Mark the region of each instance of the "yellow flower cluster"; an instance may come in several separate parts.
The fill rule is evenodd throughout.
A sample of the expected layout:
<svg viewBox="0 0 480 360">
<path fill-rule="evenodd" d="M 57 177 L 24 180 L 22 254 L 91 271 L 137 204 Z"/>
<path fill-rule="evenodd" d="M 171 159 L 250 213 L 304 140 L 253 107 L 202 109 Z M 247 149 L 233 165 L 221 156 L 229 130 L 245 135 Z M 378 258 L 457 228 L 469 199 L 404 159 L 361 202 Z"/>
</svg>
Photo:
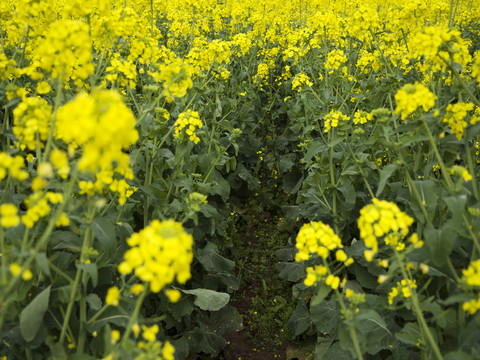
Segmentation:
<svg viewBox="0 0 480 360">
<path fill-rule="evenodd" d="M 4 152 L 0 152 L 0 181 L 6 178 L 8 172 L 12 178 L 22 181 L 24 181 L 28 178 L 29 174 L 25 169 L 24 158 L 18 155 L 14 157 L 9 154 Z"/>
<path fill-rule="evenodd" d="M 299 75 L 298 73 L 292 81 L 292 90 L 298 89 L 296 90 L 299 92 L 301 92 L 303 88 L 302 89 L 302 85 L 306 85 L 306 86 L 310 87 L 314 84 L 310 81 L 310 79 L 306 74 L 300 73 Z"/>
<path fill-rule="evenodd" d="M 358 220 L 358 226 L 360 230 L 360 237 L 363 239 L 368 250 L 365 250 L 364 255 L 367 260 L 371 261 L 378 250 L 378 239 L 383 237 L 386 244 L 399 250 L 403 250 L 404 246 L 401 242 L 409 232 L 409 226 L 413 223 L 413 219 L 405 213 L 401 211 L 396 204 L 386 201 L 374 198 L 371 204 L 367 205 L 360 210 L 360 216 Z M 414 238 L 409 241 L 418 243 L 418 236 L 416 242 Z"/>
<path fill-rule="evenodd" d="M 47 140 L 50 130 L 52 119 L 52 108 L 47 102 L 47 101 L 39 97 L 25 97 L 13 111 L 14 121 L 13 132 L 19 140 L 21 144 L 32 150 L 36 150 L 37 146 L 44 147 L 43 142 Z"/>
<path fill-rule="evenodd" d="M 339 49 L 335 49 L 335 50 L 330 51 L 327 56 L 327 61 L 326 59 L 325 67 L 328 71 L 329 73 L 333 73 L 334 71 L 339 69 L 341 66 L 347 62 L 347 58 L 344 53 L 343 50 Z M 344 67 L 342 70 L 344 74 L 346 73 L 347 69 Z"/>
<path fill-rule="evenodd" d="M 0 205 L 0 226 L 6 228 L 14 227 L 17 226 L 20 222 L 20 218 L 17 213 L 18 212 L 17 207 L 13 204 L 5 203 L 7 204 L 4 204 Z"/>
<path fill-rule="evenodd" d="M 395 95 L 396 104 L 397 106 L 395 112 L 397 114 L 401 113 L 401 118 L 404 119 L 406 118 L 414 112 L 421 106 L 425 112 L 432 108 L 435 104 L 436 96 L 425 86 L 417 82 L 418 83 L 412 84 L 408 84 L 401 88 Z"/>
<path fill-rule="evenodd" d="M 23 224 L 28 228 L 32 228 L 39 219 L 46 216 L 50 214 L 51 209 L 49 203 L 53 205 L 63 202 L 63 196 L 61 193 L 47 192 L 45 194 L 41 192 L 34 192 L 24 201 L 27 206 L 27 210 L 25 214 L 21 218 Z"/>
<path fill-rule="evenodd" d="M 295 261 L 302 261 L 310 259 L 311 254 L 316 254 L 326 260 L 331 252 L 335 250 L 335 259 L 340 262 L 343 262 L 347 267 L 353 263 L 353 258 L 349 258 L 343 250 L 343 246 L 340 239 L 329 226 L 321 222 L 313 221 L 302 226 L 297 236 L 296 243 L 296 247 L 298 251 L 295 257 Z M 316 282 L 323 281 L 333 289 L 337 289 L 340 284 L 340 278 L 332 274 L 327 266 L 322 265 L 318 265 L 313 267 L 307 267 L 307 276 L 304 282 L 306 286 L 313 286 Z"/>
<path fill-rule="evenodd" d="M 200 119 L 198 112 L 190 110 L 186 110 L 188 111 L 180 113 L 178 118 L 175 124 L 175 128 L 174 137 L 179 139 L 181 141 L 186 138 L 198 145 L 200 139 L 195 132 L 195 130 L 200 129 L 203 125 Z"/>
<path fill-rule="evenodd" d="M 397 286 L 392 288 L 388 295 L 388 302 L 390 305 L 393 304 L 394 299 L 401 293 L 404 298 L 407 299 L 411 297 L 411 292 L 412 290 L 417 288 L 416 281 L 414 280 L 410 280 L 402 279 L 401 282 L 397 282 Z"/>
<path fill-rule="evenodd" d="M 40 69 L 44 70 L 56 79 L 62 78 L 66 84 L 70 79 L 78 86 L 82 86 L 87 78 L 94 72 L 94 68 L 91 62 L 92 58 L 91 40 L 89 33 L 89 28 L 87 24 L 78 20 L 60 20 L 50 25 L 46 35 L 33 50 L 33 59 L 30 67 L 35 70 Z"/>
<path fill-rule="evenodd" d="M 465 120 L 469 111 L 471 111 L 475 108 L 473 103 L 460 102 L 455 104 L 448 104 L 446 109 L 446 113 L 443 122 L 447 123 L 452 133 L 456 135 L 457 139 L 460 140 L 463 136 L 464 130 L 467 125 L 467 121 Z"/>
<path fill-rule="evenodd" d="M 340 238 L 336 235 L 331 227 L 320 221 L 314 221 L 304 224 L 301 228 L 296 239 L 296 247 L 298 251 L 295 257 L 296 262 L 310 259 L 311 254 L 317 254 L 325 260 L 329 255 L 329 252 L 334 250 L 343 248 Z"/>
<path fill-rule="evenodd" d="M 193 239 L 191 235 L 185 232 L 181 224 L 172 220 L 161 221 L 155 220 L 149 226 L 137 233 L 134 233 L 127 241 L 130 248 L 124 255 L 124 260 L 118 267 L 119 272 L 123 274 L 128 274 L 134 270 L 136 276 L 142 280 L 149 283 L 151 292 L 157 293 L 176 279 L 180 283 L 184 283 L 191 277 L 190 270 L 190 265 L 193 259 L 192 244 L 193 246 Z"/>
<path fill-rule="evenodd" d="M 470 264 L 468 268 L 462 271 L 463 275 L 461 281 L 470 289 L 476 291 L 476 298 L 464 303 L 463 305 L 463 309 L 473 315 L 480 309 L 480 259 L 475 261 Z"/>
<path fill-rule="evenodd" d="M 354 115 L 354 118 L 352 119 L 355 125 L 368 123 L 366 122 L 373 120 L 374 116 L 372 113 L 367 113 L 363 111 L 357 110 Z"/>
<path fill-rule="evenodd" d="M 324 121 L 324 132 L 327 133 L 332 129 L 330 128 L 337 128 L 340 120 L 345 121 L 349 121 L 350 119 L 348 116 L 343 114 L 342 112 L 334 110 L 331 110 L 330 113 L 325 116 Z"/>
<path fill-rule="evenodd" d="M 158 82 L 163 81 L 164 94 L 167 102 L 172 102 L 175 97 L 181 97 L 185 96 L 187 91 L 193 86 L 192 77 L 192 71 L 191 67 L 178 58 L 167 64 L 163 64 L 159 66 L 159 73 L 155 72 L 150 72 L 150 75 Z"/>
<path fill-rule="evenodd" d="M 135 129 L 135 118 L 131 110 L 123 103 L 121 95 L 115 91 L 107 90 L 101 91 L 97 90 L 90 95 L 83 93 L 79 94 L 72 100 L 58 110 L 56 125 L 56 138 L 60 139 L 69 144 L 81 145 L 83 149 L 82 155 L 78 163 L 79 171 L 102 172 L 109 175 L 102 178 L 103 184 L 110 185 L 113 181 L 113 173 L 115 172 L 129 179 L 133 178 L 133 173 L 129 166 L 129 155 L 122 152 L 138 141 L 138 133 Z"/>
</svg>

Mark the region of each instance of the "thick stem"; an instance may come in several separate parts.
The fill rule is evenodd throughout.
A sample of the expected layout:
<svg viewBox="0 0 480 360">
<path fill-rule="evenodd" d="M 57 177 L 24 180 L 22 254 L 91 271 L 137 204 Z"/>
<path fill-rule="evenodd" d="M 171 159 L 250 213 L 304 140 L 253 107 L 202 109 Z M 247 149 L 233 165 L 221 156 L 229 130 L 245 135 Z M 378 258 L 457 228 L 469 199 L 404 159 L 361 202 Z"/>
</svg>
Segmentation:
<svg viewBox="0 0 480 360">
<path fill-rule="evenodd" d="M 411 296 L 411 301 L 413 309 L 417 317 L 417 320 L 422 328 L 431 346 L 434 353 L 439 360 L 443 360 L 443 357 L 436 341 L 435 341 L 433 336 L 423 315 L 418 298 L 416 291 L 410 285 L 411 280 L 407 273 L 402 260 L 398 252 L 394 249 L 395 256 L 399 264 L 401 272 L 403 277 L 407 282 L 407 286 L 410 292 Z"/>
<path fill-rule="evenodd" d="M 128 324 L 122 339 L 122 343 L 125 343 L 129 337 L 133 325 L 137 320 L 140 308 L 148 292 L 148 284 L 145 284 L 144 288 L 142 292 L 139 296 L 135 305 L 132 315 L 130 316 Z"/>
</svg>

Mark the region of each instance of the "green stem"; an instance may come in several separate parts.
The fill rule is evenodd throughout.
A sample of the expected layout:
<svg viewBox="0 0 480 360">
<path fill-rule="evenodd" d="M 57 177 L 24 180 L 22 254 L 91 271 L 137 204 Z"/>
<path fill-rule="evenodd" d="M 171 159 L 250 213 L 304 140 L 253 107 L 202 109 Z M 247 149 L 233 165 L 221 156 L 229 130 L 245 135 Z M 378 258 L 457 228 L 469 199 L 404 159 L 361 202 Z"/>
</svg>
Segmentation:
<svg viewBox="0 0 480 360">
<path fill-rule="evenodd" d="M 93 317 L 89 319 L 87 323 L 90 324 L 94 323 L 97 318 L 110 306 L 106 304 L 93 316 Z"/>
<path fill-rule="evenodd" d="M 348 327 L 349 333 L 353 343 L 355 351 L 359 360 L 363 360 L 363 356 L 362 353 L 356 333 L 355 327 L 352 325 L 348 325 Z M 345 316 L 347 316 L 347 309 L 342 296 L 338 290 L 339 289 L 334 289 L 336 296 L 341 308 L 344 315 Z M 327 269 L 329 275 L 333 275 L 330 269 L 326 260 L 322 258 L 323 263 L 324 265 Z"/>
<path fill-rule="evenodd" d="M 129 320 L 127 327 L 124 334 L 122 338 L 122 343 L 125 343 L 129 337 L 133 325 L 137 320 L 140 308 L 148 292 L 148 284 L 145 284 L 142 292 L 136 302 L 133 312 L 130 317 Z"/>
<path fill-rule="evenodd" d="M 77 290 L 81 282 L 83 271 L 81 268 L 77 268 L 76 274 L 72 288 L 70 297 L 60 335 L 59 340 L 59 344 L 63 344 L 66 333 L 67 328 L 73 308 L 75 301 Z M 91 224 L 94 218 L 96 210 L 96 207 L 92 207 L 87 218 L 87 226 L 85 230 L 82 247 L 82 249 L 79 261 L 80 264 L 84 264 L 87 259 L 87 250 L 90 246 L 91 230 Z M 82 332 L 82 328 L 85 326 L 86 320 L 86 312 L 80 325 L 80 332 Z M 81 291 L 81 295 L 80 308 L 82 301 L 85 301 L 84 296 L 84 291 Z M 81 312 L 87 309 L 80 309 Z"/>
<path fill-rule="evenodd" d="M 363 180 L 372 199 L 373 198 L 376 197 L 375 196 L 369 184 L 363 171 L 363 168 L 360 166 L 359 161 L 356 157 L 349 143 L 347 141 L 346 144 L 349 150 L 351 155 L 354 160 L 356 165 L 359 170 Z"/>
<path fill-rule="evenodd" d="M 407 282 L 407 286 L 411 294 L 412 306 L 417 317 L 419 324 L 422 328 L 438 360 L 443 360 L 443 357 L 436 341 L 435 341 L 421 310 L 420 305 L 416 291 L 410 285 L 411 280 L 407 273 L 402 260 L 398 252 L 394 248 L 394 253 L 397 260 L 399 264 L 402 275 Z"/>
<path fill-rule="evenodd" d="M 468 144 L 467 138 L 465 135 L 465 144 L 467 159 L 467 163 L 468 169 L 472 177 L 471 182 L 472 180 L 472 187 L 475 198 L 478 203 L 479 200 L 479 195 L 477 185 L 477 181 L 475 171 L 475 169 L 473 165 L 472 154 L 470 147 Z"/>
</svg>

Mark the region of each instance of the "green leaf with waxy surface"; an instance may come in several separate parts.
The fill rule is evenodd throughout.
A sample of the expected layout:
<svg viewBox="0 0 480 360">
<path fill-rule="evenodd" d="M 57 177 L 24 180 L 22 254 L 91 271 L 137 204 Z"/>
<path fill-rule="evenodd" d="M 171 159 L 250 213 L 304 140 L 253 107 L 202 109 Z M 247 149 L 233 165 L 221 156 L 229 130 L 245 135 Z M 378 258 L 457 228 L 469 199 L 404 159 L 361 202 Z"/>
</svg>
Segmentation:
<svg viewBox="0 0 480 360">
<path fill-rule="evenodd" d="M 33 340 L 43 321 L 43 318 L 48 308 L 51 286 L 49 286 L 39 294 L 25 307 L 21 313 L 20 318 L 20 330 L 23 338 L 27 341 L 31 341 Z"/>
</svg>

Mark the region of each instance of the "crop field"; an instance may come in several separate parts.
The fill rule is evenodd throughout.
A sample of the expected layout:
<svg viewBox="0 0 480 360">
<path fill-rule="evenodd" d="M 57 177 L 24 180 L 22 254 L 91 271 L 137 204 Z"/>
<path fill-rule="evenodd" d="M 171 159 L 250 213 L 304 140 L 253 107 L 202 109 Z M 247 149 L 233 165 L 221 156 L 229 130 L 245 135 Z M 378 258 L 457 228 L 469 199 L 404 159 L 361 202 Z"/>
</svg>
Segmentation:
<svg viewBox="0 0 480 360">
<path fill-rule="evenodd" d="M 479 360 L 480 356 L 480 0 L 464 0 L 0 0 L 0 360 L 23 359 L 303 360 L 396 359 Z"/>
</svg>

